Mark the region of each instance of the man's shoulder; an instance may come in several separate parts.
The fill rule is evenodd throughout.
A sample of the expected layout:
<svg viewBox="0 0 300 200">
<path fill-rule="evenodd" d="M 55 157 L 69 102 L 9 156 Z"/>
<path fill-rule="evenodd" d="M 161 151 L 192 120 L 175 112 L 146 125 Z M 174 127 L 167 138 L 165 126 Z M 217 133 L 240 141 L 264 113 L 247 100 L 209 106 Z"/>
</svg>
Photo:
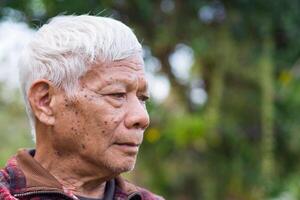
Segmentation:
<svg viewBox="0 0 300 200">
<path fill-rule="evenodd" d="M 8 180 L 9 178 L 7 173 L 5 169 L 0 169 L 0 185 L 1 187 L 6 185 L 7 183 L 8 185 Z"/>
<path fill-rule="evenodd" d="M 143 200 L 164 200 L 164 198 L 160 196 L 155 194 L 144 188 L 138 187 L 139 191 L 141 194 L 143 198 Z"/>
<path fill-rule="evenodd" d="M 19 174 L 15 173 L 15 162 L 13 157 L 12 159 L 8 160 L 7 164 L 8 165 L 1 169 L 0 170 L 0 199 L 7 200 L 15 200 L 17 199 L 13 197 L 10 192 L 10 189 L 14 183 L 12 181 L 11 175 L 17 177 L 18 175 Z"/>
<path fill-rule="evenodd" d="M 16 169 L 16 162 L 15 157 L 11 157 L 7 162 L 5 167 L 1 168 L 0 169 L 0 186 L 1 188 L 6 187 L 10 187 L 9 184 L 11 184 L 11 177 L 9 176 L 15 176 L 17 177 L 19 173 L 18 172 Z"/>
<path fill-rule="evenodd" d="M 140 194 L 143 200 L 164 200 L 164 198 L 160 196 L 153 193 L 146 189 L 135 185 L 126 180 L 121 177 L 117 177 L 116 180 L 116 184 L 119 191 L 117 190 L 117 194 L 119 192 L 119 195 L 123 195 L 121 194 L 124 193 L 127 195 L 132 196 L 130 195 Z"/>
</svg>

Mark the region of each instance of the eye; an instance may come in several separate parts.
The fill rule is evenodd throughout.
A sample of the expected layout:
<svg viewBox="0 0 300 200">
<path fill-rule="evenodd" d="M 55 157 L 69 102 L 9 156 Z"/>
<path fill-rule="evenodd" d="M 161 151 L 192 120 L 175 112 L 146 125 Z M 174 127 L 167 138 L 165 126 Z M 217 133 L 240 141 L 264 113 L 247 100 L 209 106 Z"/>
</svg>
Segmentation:
<svg viewBox="0 0 300 200">
<path fill-rule="evenodd" d="M 126 93 L 112 93 L 107 95 L 110 96 L 116 99 L 121 99 L 126 98 Z"/>
<path fill-rule="evenodd" d="M 144 103 L 149 100 L 149 97 L 145 95 L 140 95 L 142 96 L 139 96 L 140 101 L 142 101 Z"/>
</svg>

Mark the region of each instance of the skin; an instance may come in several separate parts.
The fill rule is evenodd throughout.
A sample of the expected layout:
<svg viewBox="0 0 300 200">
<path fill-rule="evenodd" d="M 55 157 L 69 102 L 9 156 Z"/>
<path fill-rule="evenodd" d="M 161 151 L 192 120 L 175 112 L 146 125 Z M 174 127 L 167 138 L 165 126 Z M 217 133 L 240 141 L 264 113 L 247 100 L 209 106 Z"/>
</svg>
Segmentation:
<svg viewBox="0 0 300 200">
<path fill-rule="evenodd" d="M 139 147 L 142 142 L 144 131 L 149 124 L 149 117 L 146 109 L 145 102 L 148 97 L 148 93 L 147 82 L 145 78 L 143 59 L 139 56 L 134 56 L 118 61 L 94 64 L 89 71 L 79 79 L 79 88 L 74 98 L 68 98 L 65 92 L 61 89 L 54 87 L 52 83 L 48 80 L 38 80 L 32 84 L 29 93 L 29 100 L 34 113 L 36 117 L 36 152 L 35 159 L 45 168 L 61 182 L 64 186 L 78 195 L 94 198 L 98 198 L 103 196 L 106 181 L 118 175 L 123 172 L 129 171 L 134 168 Z"/>
</svg>

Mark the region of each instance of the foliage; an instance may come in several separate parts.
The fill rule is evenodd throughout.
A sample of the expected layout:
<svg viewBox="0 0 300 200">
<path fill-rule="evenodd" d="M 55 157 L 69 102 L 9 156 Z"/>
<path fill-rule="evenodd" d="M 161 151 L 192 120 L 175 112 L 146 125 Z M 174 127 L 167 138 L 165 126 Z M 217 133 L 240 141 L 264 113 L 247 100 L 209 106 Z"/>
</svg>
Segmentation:
<svg viewBox="0 0 300 200">
<path fill-rule="evenodd" d="M 149 47 L 153 56 L 159 60 L 161 67 L 157 75 L 165 75 L 171 83 L 171 91 L 169 96 L 163 103 L 151 102 L 148 107 L 152 122 L 145 135 L 145 143 L 141 150 L 137 168 L 131 178 L 170 199 L 203 199 L 207 200 L 226 199 L 252 200 L 257 199 L 299 199 L 300 156 L 299 115 L 300 106 L 299 81 L 300 31 L 298 12 L 300 2 L 296 0 L 261 1 L 257 0 L 185 0 L 156 0 L 152 1 L 142 0 L 125 1 L 121 0 L 90 0 L 86 1 L 72 0 L 40 0 L 16 1 L 5 0 L 0 2 L 0 16 L 5 17 L 10 13 L 8 8 L 19 10 L 21 14 L 17 15 L 17 20 L 22 20 L 35 27 L 46 22 L 49 18 L 61 13 L 72 14 L 89 13 L 116 17 L 132 27 L 145 46 Z M 21 146 L 31 144 L 21 135 L 29 129 L 25 124 L 24 112 L 21 107 L 0 100 L 1 155 L 1 165 L 17 144 Z M 175 52 L 177 44 L 184 44 L 193 49 L 194 61 L 188 81 L 184 82 L 175 74 L 169 61 L 170 56 Z M 196 81 L 204 82 L 201 86 L 208 93 L 208 99 L 204 105 L 194 103 L 191 99 L 192 84 Z"/>
<path fill-rule="evenodd" d="M 25 115 L 25 111 L 22 103 L 18 94 L 14 93 L 10 97 L 4 96 L 3 87 L 0 87 L 0 128 L 0 134 L 1 138 L 0 147 L 0 166 L 4 166 L 8 158 L 15 154 L 17 149 L 22 148 L 32 148 L 33 146 L 32 141 L 28 134 L 30 131 Z"/>
</svg>

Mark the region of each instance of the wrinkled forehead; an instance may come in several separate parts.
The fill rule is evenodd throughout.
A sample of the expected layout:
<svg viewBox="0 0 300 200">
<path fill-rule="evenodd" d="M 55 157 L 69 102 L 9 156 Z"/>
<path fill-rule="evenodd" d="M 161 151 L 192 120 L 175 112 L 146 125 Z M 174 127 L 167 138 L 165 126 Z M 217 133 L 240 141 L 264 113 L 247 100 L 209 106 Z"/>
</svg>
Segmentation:
<svg viewBox="0 0 300 200">
<path fill-rule="evenodd" d="M 133 56 L 121 60 L 101 62 L 94 63 L 88 71 L 80 78 L 81 82 L 101 82 L 101 85 L 110 83 L 123 82 L 132 83 L 136 81 L 142 82 L 146 85 L 148 85 L 145 74 L 144 67 L 144 62 L 142 56 Z"/>
<path fill-rule="evenodd" d="M 142 56 L 138 55 L 134 55 L 124 59 L 112 61 L 108 61 L 103 63 L 100 67 L 107 68 L 115 67 L 118 68 L 129 68 L 135 71 L 144 71 L 144 62 Z"/>
</svg>

